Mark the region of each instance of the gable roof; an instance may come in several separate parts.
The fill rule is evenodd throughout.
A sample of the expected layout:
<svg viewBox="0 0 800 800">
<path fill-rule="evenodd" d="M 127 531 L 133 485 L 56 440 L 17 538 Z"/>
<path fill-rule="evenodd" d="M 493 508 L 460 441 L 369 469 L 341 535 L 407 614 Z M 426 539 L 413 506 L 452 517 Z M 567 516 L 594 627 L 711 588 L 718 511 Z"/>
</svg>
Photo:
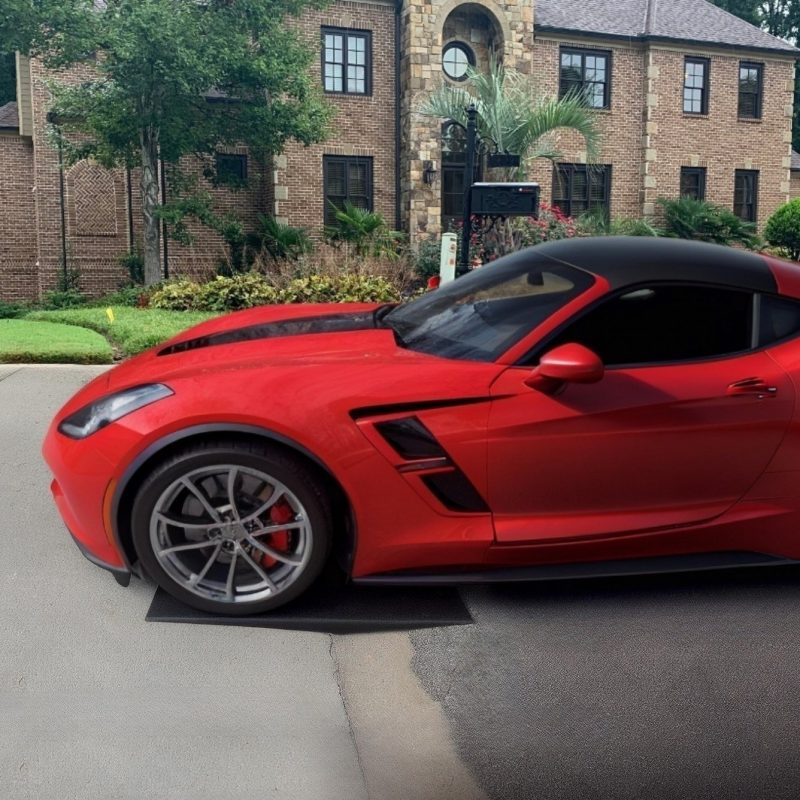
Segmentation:
<svg viewBox="0 0 800 800">
<path fill-rule="evenodd" d="M 15 129 L 19 128 L 18 108 L 17 103 L 12 101 L 0 106 L 0 129 Z"/>
<path fill-rule="evenodd" d="M 781 52 L 787 55 L 800 53 L 794 46 L 765 32 L 705 0 L 536 0 L 534 18 L 537 31 L 569 32 L 644 40 L 674 41 L 718 45 L 743 49 Z"/>
</svg>

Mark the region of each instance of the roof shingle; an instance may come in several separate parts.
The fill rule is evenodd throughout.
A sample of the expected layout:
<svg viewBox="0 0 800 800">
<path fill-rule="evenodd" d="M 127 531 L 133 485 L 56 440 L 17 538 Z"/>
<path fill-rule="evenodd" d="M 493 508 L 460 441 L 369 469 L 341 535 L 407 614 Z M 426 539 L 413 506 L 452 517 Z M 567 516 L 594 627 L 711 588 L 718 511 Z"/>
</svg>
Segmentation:
<svg viewBox="0 0 800 800">
<path fill-rule="evenodd" d="M 789 54 L 800 52 L 792 45 L 767 33 L 705 0 L 535 0 L 535 25 L 537 29 L 548 29 L 643 39 L 652 38 L 723 45 L 747 49 L 780 51 Z"/>
<path fill-rule="evenodd" d="M 17 102 L 10 102 L 0 107 L 0 129 L 17 129 L 19 126 L 18 111 Z"/>
</svg>

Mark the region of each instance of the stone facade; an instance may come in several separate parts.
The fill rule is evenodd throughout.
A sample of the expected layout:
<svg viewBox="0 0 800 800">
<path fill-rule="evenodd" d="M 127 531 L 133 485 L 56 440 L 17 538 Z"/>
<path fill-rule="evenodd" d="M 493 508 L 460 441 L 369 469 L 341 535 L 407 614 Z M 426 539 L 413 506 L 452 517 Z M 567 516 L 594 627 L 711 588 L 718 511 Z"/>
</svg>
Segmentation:
<svg viewBox="0 0 800 800">
<path fill-rule="evenodd" d="M 610 52 L 611 82 L 609 109 L 597 111 L 603 136 L 598 162 L 611 167 L 609 207 L 610 217 L 640 217 L 658 214 L 657 199 L 679 194 L 681 167 L 706 167 L 706 199 L 732 207 L 735 170 L 759 171 L 757 218 L 760 225 L 790 196 L 800 196 L 800 161 L 790 176 L 792 97 L 795 50 L 758 50 L 628 37 L 554 31 L 552 25 L 538 28 L 533 0 L 403 0 L 397 5 L 386 0 L 337 0 L 325 9 L 308 11 L 297 24 L 312 47 L 321 50 L 323 27 L 368 36 L 370 89 L 364 94 L 327 93 L 336 112 L 332 134 L 325 143 L 308 147 L 292 144 L 265 165 L 248 158 L 248 186 L 238 190 L 210 186 L 203 176 L 203 164 L 188 160 L 183 164 L 214 197 L 218 211 L 235 213 L 251 231 L 262 213 L 320 235 L 326 211 L 324 157 L 354 157 L 368 160 L 371 167 L 371 206 L 415 241 L 440 234 L 442 222 L 442 122 L 419 114 L 422 98 L 447 79 L 442 68 L 443 50 L 453 42 L 463 43 L 473 53 L 476 67 L 486 69 L 492 56 L 533 78 L 542 92 L 551 96 L 559 91 L 560 49 L 566 47 Z M 64 250 L 69 268 L 78 271 L 81 289 L 93 294 L 115 289 L 127 277 L 118 260 L 141 241 L 138 172 L 109 171 L 85 162 L 63 170 L 50 138 L 47 120 L 49 76 L 38 62 L 17 58 L 19 127 L 0 131 L 0 299 L 34 298 L 57 286 L 64 273 Z M 200 226 L 189 226 L 196 240 L 187 247 L 166 239 L 164 263 L 170 275 L 211 273 L 228 254 L 220 236 Z M 710 63 L 708 114 L 683 114 L 684 58 L 699 55 Z M 759 120 L 738 119 L 738 71 L 741 60 L 763 64 L 763 114 Z M 541 184 L 543 202 L 552 202 L 553 166 L 546 160 L 531 163 L 528 176 Z M 563 132 L 558 141 L 565 163 L 586 163 L 585 147 L 576 135 Z M 431 184 L 424 179 L 426 163 L 439 171 Z M 81 81 L 86 75 L 76 69 L 59 80 Z M 321 81 L 323 57 L 313 67 Z"/>
</svg>

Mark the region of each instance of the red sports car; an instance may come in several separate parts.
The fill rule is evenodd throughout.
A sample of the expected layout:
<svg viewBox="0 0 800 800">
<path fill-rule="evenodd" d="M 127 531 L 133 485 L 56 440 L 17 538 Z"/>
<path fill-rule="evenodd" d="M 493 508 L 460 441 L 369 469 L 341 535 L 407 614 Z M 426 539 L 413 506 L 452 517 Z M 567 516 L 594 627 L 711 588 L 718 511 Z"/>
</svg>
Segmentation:
<svg viewBox="0 0 800 800">
<path fill-rule="evenodd" d="M 800 559 L 800 267 L 762 255 L 680 240 L 607 238 L 552 242 L 508 256 L 405 305 L 304 305 L 255 308 L 206 322 L 98 377 L 57 413 L 43 448 L 55 478 L 51 488 L 61 514 L 83 553 L 127 584 L 131 573 L 146 573 L 170 594 L 200 609 L 227 614 L 258 613 L 286 603 L 308 588 L 331 558 L 354 580 L 371 583 L 500 580 L 688 569 Z"/>
</svg>

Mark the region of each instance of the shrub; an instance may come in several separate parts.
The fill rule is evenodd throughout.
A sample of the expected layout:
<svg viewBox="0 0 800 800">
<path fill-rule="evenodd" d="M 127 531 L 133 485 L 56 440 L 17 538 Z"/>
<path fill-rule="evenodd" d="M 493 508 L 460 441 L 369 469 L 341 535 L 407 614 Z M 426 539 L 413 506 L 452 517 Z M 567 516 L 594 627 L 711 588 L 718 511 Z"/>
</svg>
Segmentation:
<svg viewBox="0 0 800 800">
<path fill-rule="evenodd" d="M 140 252 L 134 250 L 122 256 L 119 260 L 120 264 L 127 270 L 132 284 L 137 285 L 144 285 L 144 259 Z"/>
<path fill-rule="evenodd" d="M 589 214 L 578 218 L 578 235 L 583 236 L 634 236 L 653 237 L 661 235 L 660 231 L 644 219 L 617 218 L 609 220 L 602 214 Z"/>
<path fill-rule="evenodd" d="M 704 241 L 727 245 L 742 245 L 749 248 L 757 247 L 759 243 L 754 224 L 743 221 L 731 211 L 708 202 L 685 197 L 677 199 L 660 198 L 658 202 L 664 210 L 665 218 L 665 236 Z"/>
<path fill-rule="evenodd" d="M 40 305 L 42 309 L 56 310 L 70 308 L 85 307 L 88 303 L 88 298 L 75 288 L 68 288 L 68 289 L 52 291 L 46 293 Z"/>
<path fill-rule="evenodd" d="M 765 230 L 765 237 L 771 245 L 782 249 L 795 261 L 800 260 L 800 198 L 797 198 L 778 208 L 768 221 Z"/>
<path fill-rule="evenodd" d="M 125 286 L 114 292 L 104 296 L 97 301 L 93 301 L 91 305 L 103 307 L 114 306 L 141 307 L 147 307 L 149 304 L 149 291 L 143 285 L 132 285 Z"/>
<path fill-rule="evenodd" d="M 153 292 L 150 298 L 150 306 L 154 308 L 169 310 L 185 311 L 194 309 L 200 289 L 200 284 L 186 279 L 178 279 L 163 284 Z"/>
<path fill-rule="evenodd" d="M 419 277 L 426 281 L 431 277 L 439 274 L 440 267 L 441 239 L 426 239 L 419 243 L 414 264 L 415 271 Z"/>
<path fill-rule="evenodd" d="M 265 277 L 255 272 L 247 272 L 230 277 L 220 276 L 198 287 L 193 307 L 195 310 L 212 311 L 238 310 L 272 303 L 281 302 L 279 291 L 267 281 Z"/>
<path fill-rule="evenodd" d="M 0 300 L 0 319 L 14 319 L 22 316 L 30 310 L 27 306 L 17 303 L 8 303 Z"/>
<path fill-rule="evenodd" d="M 333 205 L 335 223 L 325 227 L 325 236 L 328 242 L 335 246 L 343 245 L 353 250 L 356 256 L 385 256 L 398 254 L 403 237 L 402 233 L 390 229 L 383 216 L 379 213 L 357 207 L 346 201 L 341 209 Z"/>
<path fill-rule="evenodd" d="M 293 280 L 281 293 L 283 303 L 330 303 L 353 302 L 398 302 L 401 298 L 400 291 L 387 280 L 379 276 L 366 276 L 350 273 L 344 273 L 338 276 L 313 275 Z"/>
<path fill-rule="evenodd" d="M 275 260 L 284 259 L 294 261 L 313 251 L 314 245 L 306 229 L 281 223 L 268 216 L 259 216 L 260 227 L 257 235 L 261 248 L 267 252 Z"/>
</svg>

